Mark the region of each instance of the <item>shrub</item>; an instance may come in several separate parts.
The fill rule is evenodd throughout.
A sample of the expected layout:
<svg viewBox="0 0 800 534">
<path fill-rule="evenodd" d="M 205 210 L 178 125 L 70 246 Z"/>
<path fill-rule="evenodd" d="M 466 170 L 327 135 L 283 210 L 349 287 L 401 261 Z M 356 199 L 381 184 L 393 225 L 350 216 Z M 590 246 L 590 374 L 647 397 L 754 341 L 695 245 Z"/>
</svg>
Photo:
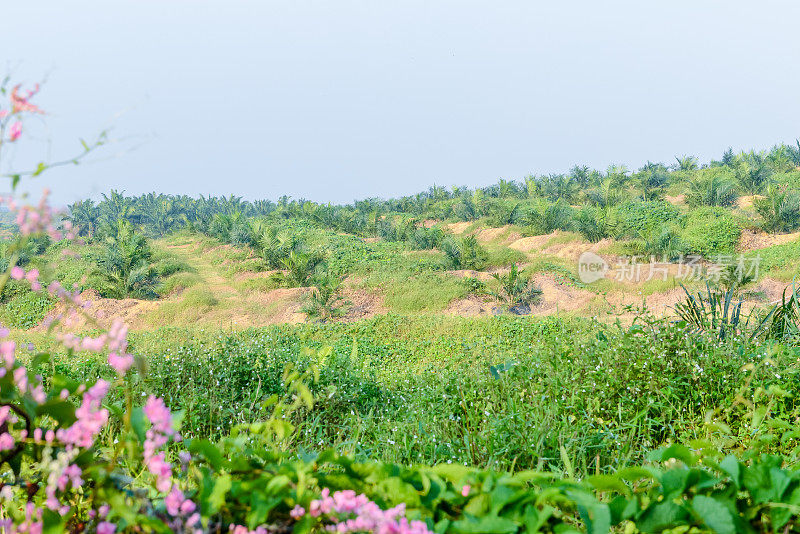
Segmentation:
<svg viewBox="0 0 800 534">
<path fill-rule="evenodd" d="M 500 274 L 496 273 L 491 276 L 498 282 L 498 286 L 496 290 L 492 290 L 491 294 L 509 311 L 516 314 L 522 314 L 529 313 L 531 305 L 536 303 L 540 299 L 542 292 L 531 280 L 521 274 L 518 270 L 516 264 L 512 264 L 510 271 L 506 274 Z"/>
<path fill-rule="evenodd" d="M 592 206 L 585 206 L 580 209 L 575 217 L 575 225 L 578 232 L 586 239 L 594 243 L 610 236 L 615 230 L 617 222 L 613 211 L 609 209 L 604 209 Z"/>
<path fill-rule="evenodd" d="M 315 280 L 310 291 L 306 296 L 302 310 L 310 319 L 321 322 L 326 322 L 345 313 L 348 302 L 344 298 L 340 293 L 340 288 L 342 280 L 328 275 Z"/>
<path fill-rule="evenodd" d="M 792 231 L 800 227 L 800 195 L 795 191 L 790 191 L 785 188 L 772 187 L 768 187 L 764 198 L 754 198 L 754 206 L 757 212 L 763 218 L 762 226 L 765 231 L 772 233 Z"/>
<path fill-rule="evenodd" d="M 472 277 L 464 277 L 461 282 L 464 288 L 464 292 L 465 296 L 479 296 L 486 295 L 488 291 L 486 284 L 482 281 L 476 278 Z"/>
<path fill-rule="evenodd" d="M 420 227 L 416 229 L 409 240 L 409 244 L 415 249 L 428 250 L 436 248 L 440 246 L 444 238 L 444 233 L 439 226 L 434 226 L 430 228 Z"/>
<path fill-rule="evenodd" d="M 699 292 L 695 295 L 691 293 L 683 285 L 682 287 L 686 296 L 684 301 L 676 303 L 675 310 L 679 318 L 692 328 L 713 334 L 720 340 L 737 333 L 740 326 L 742 301 L 734 302 L 737 286 L 733 285 L 723 290 L 706 283 L 706 293 Z"/>
<path fill-rule="evenodd" d="M 662 258 L 666 261 L 673 261 L 683 255 L 687 252 L 688 247 L 677 231 L 671 227 L 664 225 L 663 226 L 648 230 L 642 232 L 640 238 L 634 241 L 634 246 L 638 254 L 640 254 Z"/>
<path fill-rule="evenodd" d="M 281 261 L 284 271 L 275 275 L 287 287 L 307 287 L 315 276 L 325 267 L 325 259 L 322 254 L 314 252 L 300 252 L 292 250 L 288 256 Z"/>
<path fill-rule="evenodd" d="M 54 306 L 55 300 L 47 295 L 40 292 L 31 292 L 30 290 L 24 293 L 18 294 L 14 297 L 5 305 L 4 322 L 9 326 L 25 329 L 30 329 L 40 324 L 44 319 L 46 315 Z"/>
<path fill-rule="evenodd" d="M 527 233 L 534 235 L 548 234 L 557 230 L 568 230 L 572 228 L 574 209 L 563 200 L 559 199 L 558 201 L 551 203 L 547 203 L 538 207 L 532 206 L 524 212 L 524 216 L 520 218 L 520 223 L 527 225 Z"/>
<path fill-rule="evenodd" d="M 736 188 L 728 173 L 720 172 L 714 172 L 713 174 L 705 175 L 696 178 L 690 182 L 687 194 L 687 201 L 689 205 L 694 207 L 701 206 L 730 206 L 734 205 L 738 197 Z"/>
<path fill-rule="evenodd" d="M 685 220 L 685 227 L 680 236 L 687 244 L 687 253 L 698 254 L 707 258 L 713 258 L 717 255 L 733 253 L 738 242 L 741 232 L 741 224 L 728 212 L 720 208 L 705 207 L 690 211 Z"/>
<path fill-rule="evenodd" d="M 470 235 L 459 239 L 450 237 L 444 240 L 442 244 L 442 250 L 445 255 L 445 264 L 448 269 L 469 269 L 478 270 L 484 267 L 488 258 L 488 254 L 474 236 Z"/>
<path fill-rule="evenodd" d="M 772 170 L 767 166 L 766 162 L 759 158 L 757 161 L 740 161 L 734 168 L 734 174 L 741 190 L 751 195 L 755 195 L 762 192 L 772 174 Z"/>
<path fill-rule="evenodd" d="M 115 234 L 106 238 L 101 255 L 97 259 L 97 267 L 94 271 L 92 277 L 94 281 L 93 286 L 97 288 L 102 296 L 116 298 L 134 297 L 139 298 L 152 298 L 157 297 L 158 274 L 151 263 L 152 257 L 152 252 L 145 236 L 136 232 L 127 221 L 119 220 L 115 228 Z"/>
<path fill-rule="evenodd" d="M 650 201 L 646 202 L 626 202 L 621 205 L 616 213 L 615 237 L 629 237 L 633 238 L 652 233 L 661 229 L 665 223 L 676 221 L 680 215 L 680 210 L 675 206 L 667 202 L 659 201 Z"/>
<path fill-rule="evenodd" d="M 518 202 L 512 202 L 496 199 L 486 199 L 484 202 L 483 212 L 487 217 L 487 222 L 492 226 L 502 226 L 515 223 L 520 215 L 521 204 Z"/>
</svg>

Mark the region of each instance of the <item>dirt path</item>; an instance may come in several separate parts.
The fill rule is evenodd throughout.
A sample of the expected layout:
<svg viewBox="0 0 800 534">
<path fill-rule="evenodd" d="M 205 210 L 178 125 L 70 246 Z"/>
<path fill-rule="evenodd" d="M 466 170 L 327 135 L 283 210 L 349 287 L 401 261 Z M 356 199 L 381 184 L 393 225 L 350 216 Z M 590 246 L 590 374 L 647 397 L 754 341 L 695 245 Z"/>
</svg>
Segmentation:
<svg viewBox="0 0 800 534">
<path fill-rule="evenodd" d="M 175 244 L 167 242 L 157 242 L 156 245 L 163 248 L 193 268 L 202 281 L 202 285 L 207 288 L 212 295 L 219 300 L 223 300 L 240 296 L 240 292 L 231 284 L 230 280 L 220 273 L 220 268 L 211 261 L 212 256 L 204 250 L 200 243 L 191 243 Z"/>
</svg>

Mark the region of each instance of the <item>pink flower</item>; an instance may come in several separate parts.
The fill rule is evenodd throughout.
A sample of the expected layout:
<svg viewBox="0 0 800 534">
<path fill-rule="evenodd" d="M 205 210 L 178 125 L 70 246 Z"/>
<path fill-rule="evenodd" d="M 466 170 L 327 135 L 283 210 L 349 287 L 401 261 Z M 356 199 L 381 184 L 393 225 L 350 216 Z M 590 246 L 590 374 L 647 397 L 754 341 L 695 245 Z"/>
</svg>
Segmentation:
<svg viewBox="0 0 800 534">
<path fill-rule="evenodd" d="M 39 84 L 36 84 L 32 90 L 29 90 L 25 96 L 20 94 L 20 85 L 15 86 L 12 90 L 10 95 L 10 99 L 12 107 L 11 109 L 12 113 L 28 112 L 33 113 L 45 113 L 35 105 L 28 101 L 40 90 Z"/>
<path fill-rule="evenodd" d="M 11 270 L 10 275 L 12 279 L 17 280 L 22 280 L 25 276 L 25 270 L 18 266 L 14 266 Z"/>
<path fill-rule="evenodd" d="M 9 133 L 9 141 L 12 142 L 16 141 L 20 137 L 22 133 L 22 126 L 21 122 L 17 121 L 10 126 Z"/>
<path fill-rule="evenodd" d="M 461 495 L 466 498 L 469 494 L 471 489 L 471 486 L 469 485 L 464 485 L 461 491 Z"/>
<path fill-rule="evenodd" d="M 109 522 L 103 521 L 98 524 L 97 529 L 97 534 L 114 534 L 117 528 L 115 524 Z"/>
<path fill-rule="evenodd" d="M 2 358 L 7 369 L 11 369 L 13 366 L 15 361 L 15 357 L 16 343 L 12 341 L 4 341 L 0 343 L 0 355 Z"/>
<path fill-rule="evenodd" d="M 111 352 L 108 357 L 108 363 L 116 370 L 119 375 L 124 375 L 131 366 L 132 366 L 134 359 L 132 355 L 126 354 L 121 355 Z"/>
<path fill-rule="evenodd" d="M 166 507 L 168 513 L 173 516 L 178 516 L 180 513 L 180 508 L 185 498 L 183 493 L 175 486 L 172 490 L 166 497 L 164 503 Z"/>
<path fill-rule="evenodd" d="M 15 445 L 15 441 L 13 437 L 9 433 L 5 432 L 6 433 L 0 434 L 0 451 L 3 451 L 13 449 Z"/>
<path fill-rule="evenodd" d="M 305 515 L 305 510 L 302 506 L 298 505 L 297 505 L 291 510 L 290 515 L 293 519 L 298 520 Z"/>
</svg>

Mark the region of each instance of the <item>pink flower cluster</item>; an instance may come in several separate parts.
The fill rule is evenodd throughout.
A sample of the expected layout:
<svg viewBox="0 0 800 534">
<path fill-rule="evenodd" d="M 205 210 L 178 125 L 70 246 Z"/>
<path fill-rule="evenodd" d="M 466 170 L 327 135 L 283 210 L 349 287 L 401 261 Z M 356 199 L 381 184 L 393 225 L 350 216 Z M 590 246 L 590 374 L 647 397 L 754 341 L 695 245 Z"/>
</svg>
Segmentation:
<svg viewBox="0 0 800 534">
<path fill-rule="evenodd" d="M 166 462 L 164 451 L 157 452 L 157 450 L 168 443 L 169 439 L 174 437 L 177 441 L 177 434 L 172 427 L 172 416 L 162 399 L 150 396 L 144 407 L 144 412 L 152 425 L 146 434 L 146 439 L 144 443 L 144 456 L 145 464 L 150 472 L 157 477 L 156 488 L 163 493 L 169 492 L 172 486 L 171 476 L 173 471 L 170 463 Z"/>
<path fill-rule="evenodd" d="M 16 526 L 11 519 L 0 519 L 0 532 L 12 534 L 18 533 L 41 534 L 43 530 L 43 523 L 42 518 L 43 510 L 36 507 L 33 503 L 28 502 L 25 507 L 25 520 Z"/>
<path fill-rule="evenodd" d="M 109 389 L 109 383 L 101 379 L 85 392 L 81 404 L 75 412 L 77 419 L 70 427 L 63 429 L 57 429 L 56 438 L 68 446 L 88 448 L 92 446 L 95 437 L 108 422 L 108 412 L 101 404 Z"/>
<path fill-rule="evenodd" d="M 151 428 L 147 430 L 144 445 L 144 464 L 151 473 L 156 476 L 156 488 L 163 493 L 167 493 L 164 503 L 168 513 L 176 519 L 174 526 L 179 526 L 184 517 L 183 528 L 192 528 L 200 522 L 200 514 L 195 512 L 196 506 L 194 502 L 186 497 L 177 485 L 172 482 L 172 465 L 166 460 L 164 451 L 156 452 L 171 440 L 180 441 L 180 436 L 173 428 L 172 415 L 162 399 L 150 395 L 144 407 L 144 412 L 151 424 Z M 187 460 L 187 455 L 181 455 L 181 461 Z"/>
<path fill-rule="evenodd" d="M 20 85 L 15 86 L 10 93 L 10 110 L 0 110 L 0 121 L 24 113 L 32 113 L 43 114 L 44 112 L 37 106 L 31 103 L 30 101 L 40 89 L 38 83 L 33 89 L 28 91 L 23 95 L 20 90 Z M 9 126 L 8 135 L 8 142 L 15 142 L 21 137 L 23 129 L 21 121 L 16 120 Z M 3 139 L 0 139 L 0 144 L 2 144 Z"/>
<path fill-rule="evenodd" d="M 64 232 L 56 229 L 55 216 L 59 214 L 48 205 L 49 190 L 45 189 L 38 205 L 19 205 L 13 197 L 7 197 L 0 200 L 7 205 L 10 211 L 16 214 L 15 221 L 19 228 L 22 235 L 26 236 L 40 234 L 46 234 L 56 241 L 66 238 L 72 240 L 77 236 L 71 221 L 63 221 Z"/>
<path fill-rule="evenodd" d="M 13 114 L 26 112 L 31 113 L 44 114 L 43 110 L 29 101 L 40 91 L 40 85 L 36 84 L 33 88 L 27 91 L 25 95 L 20 94 L 21 85 L 17 85 L 13 87 L 10 93 L 11 113 Z"/>
<path fill-rule="evenodd" d="M 0 344 L 0 355 L 3 365 L 0 369 L 0 377 L 4 377 L 9 372 L 11 372 L 16 386 L 21 394 L 28 394 L 39 404 L 45 402 L 46 398 L 41 376 L 36 377 L 32 385 L 29 381 L 27 371 L 23 366 L 14 368 L 15 362 L 16 343 L 12 341 L 2 341 Z M 8 332 L 4 328 L 0 333 L 0 338 L 5 337 Z"/>
<path fill-rule="evenodd" d="M 325 488 L 321 494 L 321 498 L 310 503 L 308 512 L 298 505 L 292 510 L 290 515 L 297 520 L 308 514 L 313 517 L 327 516 L 333 523 L 326 528 L 330 531 L 342 533 L 369 532 L 379 534 L 432 534 L 423 521 L 409 521 L 404 517 L 405 511 L 405 503 L 384 511 L 375 503 L 371 501 L 364 495 L 351 490 L 338 491 L 331 495 L 329 489 Z M 340 516 L 352 516 L 343 518 Z"/>
<path fill-rule="evenodd" d="M 11 142 L 15 142 L 21 137 L 22 133 L 22 124 L 20 121 L 16 121 L 10 126 L 8 140 Z"/>
<path fill-rule="evenodd" d="M 97 352 L 101 352 L 107 347 L 109 351 L 108 362 L 117 372 L 121 376 L 125 374 L 134 362 L 134 357 L 127 353 L 128 341 L 127 342 L 128 326 L 121 319 L 115 318 L 108 332 L 95 337 L 88 336 L 80 337 L 70 333 L 58 335 L 59 341 L 67 348 Z M 72 292 L 66 291 L 58 281 L 52 281 L 47 289 L 50 294 L 59 298 L 67 304 L 77 309 L 88 308 L 91 303 L 83 301 L 78 291 Z M 41 291 L 42 287 L 37 269 L 32 269 L 27 272 L 19 266 L 13 266 L 10 272 L 11 278 L 18 281 L 25 280 L 29 282 L 33 291 Z"/>
</svg>

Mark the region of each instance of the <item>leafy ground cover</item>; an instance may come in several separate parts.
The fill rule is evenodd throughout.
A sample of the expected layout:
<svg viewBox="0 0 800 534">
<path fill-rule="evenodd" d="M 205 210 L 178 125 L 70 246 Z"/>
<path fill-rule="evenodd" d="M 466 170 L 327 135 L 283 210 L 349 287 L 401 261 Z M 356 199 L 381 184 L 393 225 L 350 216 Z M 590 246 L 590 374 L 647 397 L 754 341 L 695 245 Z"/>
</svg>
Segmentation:
<svg viewBox="0 0 800 534">
<path fill-rule="evenodd" d="M 148 371 L 145 379 L 132 384 L 134 396 L 161 395 L 172 408 L 183 410 L 183 429 L 186 436 L 212 438 L 224 436 L 233 425 L 256 422 L 265 416 L 261 398 L 286 392 L 281 373 L 286 365 L 318 367 L 321 379 L 311 388 L 319 400 L 313 410 L 297 415 L 298 433 L 292 446 L 300 450 L 330 447 L 357 458 L 404 463 L 456 463 L 500 469 L 566 469 L 565 460 L 581 473 L 610 472 L 643 459 L 647 451 L 665 442 L 714 437 L 729 446 L 748 443 L 749 422 L 736 403 L 775 386 L 790 391 L 798 382 L 797 350 L 767 346 L 736 339 L 721 343 L 713 338 L 685 335 L 685 328 L 661 321 L 648 328 L 611 326 L 580 319 L 494 317 L 483 319 L 383 317 L 357 323 L 311 324 L 232 332 L 202 332 L 170 329 L 138 334 L 131 339 L 133 349 L 145 359 Z M 109 374 L 103 361 L 88 354 L 54 358 L 54 370 L 76 380 Z M 770 409 L 789 421 L 798 409 L 792 398 L 779 398 Z M 772 446 L 781 451 L 794 449 L 794 439 Z M 727 435 L 713 425 L 728 425 Z"/>
</svg>

